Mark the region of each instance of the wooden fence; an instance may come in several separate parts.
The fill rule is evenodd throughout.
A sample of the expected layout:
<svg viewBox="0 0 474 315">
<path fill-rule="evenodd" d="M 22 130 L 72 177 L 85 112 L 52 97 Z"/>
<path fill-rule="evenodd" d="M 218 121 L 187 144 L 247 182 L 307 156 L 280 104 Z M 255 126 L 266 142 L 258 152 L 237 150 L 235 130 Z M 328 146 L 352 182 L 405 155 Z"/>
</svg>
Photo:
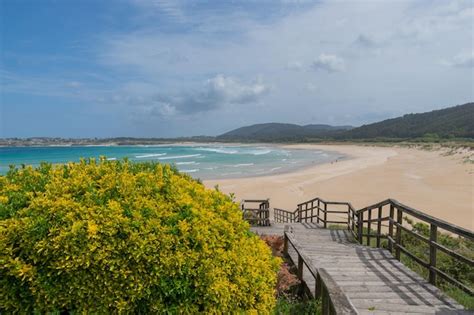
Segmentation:
<svg viewBox="0 0 474 315">
<path fill-rule="evenodd" d="M 437 266 L 437 253 L 441 252 L 448 255 L 460 263 L 466 264 L 470 268 L 474 268 L 473 255 L 465 255 L 450 249 L 438 242 L 438 236 L 441 229 L 456 237 L 463 238 L 471 244 L 474 240 L 474 233 L 466 229 L 433 217 L 403 204 L 393 199 L 388 199 L 379 203 L 357 210 L 348 202 L 327 201 L 320 198 L 316 198 L 299 204 L 295 211 L 289 211 L 281 209 L 274 209 L 274 216 L 275 222 L 311 222 L 319 224 L 326 228 L 330 224 L 345 225 L 352 233 L 355 239 L 362 244 L 381 248 L 381 240 L 386 239 L 388 243 L 388 250 L 400 261 L 402 253 L 427 270 L 430 283 L 436 285 L 438 277 L 468 293 L 469 295 L 474 296 L 473 288 L 441 270 Z M 402 244 L 402 233 L 406 233 L 420 240 L 428 246 L 427 251 L 430 257 L 427 261 L 417 256 Z M 404 225 L 404 220 L 411 218 L 429 225 L 429 238 L 410 226 Z M 474 244 L 468 247 L 474 248 Z"/>
<path fill-rule="evenodd" d="M 243 218 L 248 221 L 251 225 L 264 226 L 270 226 L 270 210 L 269 199 L 258 200 L 254 199 L 245 199 L 241 201 L 241 209 L 243 214 Z"/>
</svg>

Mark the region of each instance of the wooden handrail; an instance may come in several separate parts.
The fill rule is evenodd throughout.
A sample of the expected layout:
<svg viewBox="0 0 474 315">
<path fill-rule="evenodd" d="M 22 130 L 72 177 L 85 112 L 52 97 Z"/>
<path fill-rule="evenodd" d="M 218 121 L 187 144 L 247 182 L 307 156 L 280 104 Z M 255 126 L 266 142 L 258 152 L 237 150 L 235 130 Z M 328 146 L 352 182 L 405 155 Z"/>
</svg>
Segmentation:
<svg viewBox="0 0 474 315">
<path fill-rule="evenodd" d="M 315 279 L 315 297 L 321 298 L 321 302 L 322 314 L 359 314 L 343 291 L 325 269 L 321 268 L 315 268 L 311 263 L 311 259 L 306 254 L 303 249 L 298 243 L 292 234 L 288 232 L 288 226 L 285 226 L 284 239 L 284 253 L 293 263 L 297 268 L 297 275 L 302 284 L 306 286 L 307 291 L 311 292 L 303 278 L 303 265 L 305 265 L 314 279 Z M 296 265 L 288 251 L 288 245 L 292 246 L 296 253 L 298 258 Z"/>
<path fill-rule="evenodd" d="M 275 222 L 286 222 L 288 223 L 299 222 L 298 213 L 298 208 L 294 211 L 290 211 L 282 209 L 276 208 L 274 208 L 274 218 Z"/>
<path fill-rule="evenodd" d="M 270 206 L 269 199 L 244 199 L 240 202 L 243 218 L 248 222 L 253 225 L 266 226 L 270 226 Z M 258 208 L 250 207 L 245 206 L 248 203 L 258 203 Z"/>
<path fill-rule="evenodd" d="M 382 239 L 388 239 L 388 250 L 394 253 L 396 259 L 401 260 L 401 252 L 428 270 L 430 283 L 436 285 L 438 275 L 445 280 L 474 297 L 474 290 L 437 268 L 437 250 L 441 251 L 453 258 L 473 268 L 474 261 L 440 244 L 437 239 L 438 229 L 442 229 L 448 232 L 474 242 L 474 232 L 434 217 L 401 203 L 394 199 L 387 199 L 356 211 L 350 202 L 328 201 L 318 197 L 298 204 L 298 208 L 293 212 L 275 208 L 275 217 L 277 222 L 309 222 L 321 224 L 326 228 L 328 223 L 347 224 L 347 228 L 351 231 L 355 239 L 362 244 L 365 237 L 366 245 L 380 247 Z M 421 240 L 429 246 L 429 261 L 424 261 L 405 248 L 402 243 L 402 232 L 407 233 Z M 403 219 L 407 214 L 420 221 L 429 224 L 429 238 L 403 226 Z M 347 214 L 347 221 L 339 221 L 329 220 L 327 215 L 335 213 Z M 346 205 L 348 210 L 334 210 L 327 207 L 333 205 Z M 385 209 L 389 205 L 389 214 Z M 375 238 L 375 245 L 370 241 Z"/>
<path fill-rule="evenodd" d="M 470 241 L 474 241 L 474 233 L 469 230 L 447 222 L 405 205 L 393 199 L 387 199 L 383 201 L 361 209 L 356 211 L 359 221 L 358 236 L 358 240 L 361 244 L 365 235 L 367 245 L 371 246 L 371 237 L 376 239 L 376 247 L 381 247 L 380 240 L 385 236 L 388 240 L 388 249 L 391 253 L 395 249 L 395 256 L 399 261 L 402 253 L 423 267 L 427 269 L 430 283 L 436 285 L 438 275 L 448 282 L 464 291 L 474 297 L 474 290 L 451 276 L 441 271 L 437 267 L 437 251 L 439 250 L 447 254 L 456 260 L 466 264 L 471 267 L 474 267 L 474 261 L 438 243 L 437 237 L 439 228 L 458 236 L 463 237 Z M 429 246 L 429 260 L 425 261 L 411 253 L 402 243 L 402 232 L 410 235 L 425 243 Z M 410 215 L 420 221 L 429 225 L 429 237 L 423 235 L 403 225 L 403 219 L 406 215 Z M 389 228 L 388 235 L 383 235 L 381 230 L 382 222 L 389 221 Z M 383 209 L 388 205 L 390 206 L 390 213 L 386 216 L 382 216 Z M 377 210 L 377 218 L 372 219 L 371 215 L 374 210 Z M 372 223 L 376 224 L 376 232 L 372 233 Z M 366 223 L 367 233 L 361 231 Z M 394 227 L 397 231 L 394 237 Z M 367 213 L 367 219 L 363 218 Z"/>
</svg>

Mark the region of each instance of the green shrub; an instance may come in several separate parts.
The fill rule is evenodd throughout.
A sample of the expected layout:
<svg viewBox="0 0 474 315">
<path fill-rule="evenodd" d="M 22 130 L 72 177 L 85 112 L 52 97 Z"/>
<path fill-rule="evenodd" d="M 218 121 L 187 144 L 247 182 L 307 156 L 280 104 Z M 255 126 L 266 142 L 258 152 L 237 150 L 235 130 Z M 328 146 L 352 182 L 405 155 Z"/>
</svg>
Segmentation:
<svg viewBox="0 0 474 315">
<path fill-rule="evenodd" d="M 201 184 L 169 166 L 152 163 L 131 163 L 127 161 L 91 160 L 63 165 L 43 164 L 36 169 L 30 167 L 12 168 L 6 176 L 0 176 L 0 313 L 19 312 L 23 313 L 60 311 L 104 313 L 179 313 L 249 311 L 270 312 L 275 304 L 274 290 L 279 263 L 265 243 L 249 232 L 249 225 L 242 220 L 239 208 L 230 198 L 215 190 L 208 190 Z"/>
</svg>

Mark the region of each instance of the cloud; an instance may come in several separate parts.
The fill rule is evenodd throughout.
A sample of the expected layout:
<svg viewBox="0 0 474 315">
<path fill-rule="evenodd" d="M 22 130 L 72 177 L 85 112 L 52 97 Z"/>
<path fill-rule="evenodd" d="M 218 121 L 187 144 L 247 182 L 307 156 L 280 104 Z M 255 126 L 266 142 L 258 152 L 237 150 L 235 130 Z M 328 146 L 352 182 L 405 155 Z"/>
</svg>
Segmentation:
<svg viewBox="0 0 474 315">
<path fill-rule="evenodd" d="M 169 117 L 174 116 L 177 112 L 177 111 L 176 107 L 170 104 L 170 103 L 158 101 L 153 101 L 155 102 L 150 102 L 150 104 L 149 105 L 141 106 L 142 114 L 144 114 L 148 116 Z"/>
<path fill-rule="evenodd" d="M 241 105 L 258 103 L 270 91 L 270 87 L 263 83 L 261 79 L 256 79 L 249 83 L 245 83 L 238 79 L 230 76 L 225 76 L 220 74 L 206 80 L 199 89 L 192 91 L 185 91 L 180 93 L 170 94 L 164 94 L 156 93 L 156 87 L 143 85 L 138 88 L 136 84 L 129 84 L 123 90 L 124 96 L 116 95 L 111 101 L 126 103 L 134 111 L 139 113 L 133 116 L 136 121 L 139 117 L 146 118 L 151 118 L 155 117 L 164 118 L 176 117 L 181 115 L 191 115 L 204 112 L 208 112 L 224 108 L 231 105 Z M 131 98 L 129 95 L 133 89 L 138 93 Z"/>
<path fill-rule="evenodd" d="M 377 47 L 377 44 L 373 38 L 369 36 L 364 34 L 360 34 L 354 42 L 355 45 L 362 48 L 366 48 L 368 49 Z"/>
<path fill-rule="evenodd" d="M 472 0 L 462 1 L 329 1 L 289 1 L 284 4 L 273 1 L 234 1 L 212 2 L 129 0 L 134 4 L 123 7 L 124 0 L 117 3 L 117 12 L 128 12 L 121 27 L 98 27 L 94 34 L 80 42 L 88 49 L 86 54 L 78 50 L 73 59 L 59 60 L 56 55 L 46 60 L 39 58 L 39 52 L 5 51 L 5 68 L 14 70 L 16 65 L 23 65 L 15 76 L 0 73 L 3 94 L 13 100 L 19 94 L 35 97 L 49 96 L 44 108 L 70 103 L 85 104 L 101 113 L 111 113 L 118 125 L 128 121 L 133 114 L 149 125 L 133 124 L 136 135 L 189 135 L 201 132 L 210 134 L 263 120 L 322 123 L 331 116 L 336 124 L 360 124 L 373 119 L 364 115 L 377 109 L 402 113 L 429 110 L 436 106 L 458 104 L 472 100 L 472 79 L 462 69 L 473 69 L 473 53 L 455 54 L 472 51 Z M 88 118 L 95 117 L 98 126 L 102 124 L 103 116 L 83 111 Z M 59 51 L 58 55 L 70 56 L 70 51 Z M 101 75 L 96 77 L 85 74 L 91 71 Z M 315 71 L 330 74 L 334 75 L 315 75 Z M 369 96 L 378 101 L 369 104 Z M 266 80 L 253 79 L 260 76 Z"/>
<path fill-rule="evenodd" d="M 318 90 L 318 86 L 315 84 L 311 82 L 308 82 L 305 87 L 307 91 L 314 92 L 316 92 Z"/>
<path fill-rule="evenodd" d="M 232 104 L 243 104 L 256 103 L 265 95 L 270 91 L 269 87 L 263 83 L 260 79 L 258 79 L 246 84 L 235 78 L 222 75 L 218 75 L 205 81 L 201 90 L 196 91 L 183 97 L 174 97 L 170 102 L 182 113 L 188 114 L 213 110 Z"/>
<path fill-rule="evenodd" d="M 320 54 L 319 57 L 314 60 L 311 66 L 315 70 L 324 70 L 331 73 L 338 72 L 342 72 L 346 69 L 344 60 L 341 58 L 335 55 L 325 54 Z"/>
<path fill-rule="evenodd" d="M 186 18 L 185 14 L 183 12 L 180 1 L 174 0 L 152 0 L 154 1 L 146 0 L 133 0 L 130 2 L 145 11 L 148 15 L 152 16 L 157 14 L 161 14 L 163 16 L 167 17 L 167 18 L 176 22 L 184 22 Z"/>
<path fill-rule="evenodd" d="M 474 66 L 474 52 L 469 53 L 465 53 L 459 54 L 448 60 L 446 60 L 442 61 L 442 64 L 447 66 L 459 68 L 473 68 Z"/>
<path fill-rule="evenodd" d="M 217 96 L 217 99 L 221 99 L 229 103 L 242 104 L 255 102 L 269 91 L 269 87 L 262 83 L 260 78 L 249 84 L 245 84 L 232 77 L 226 77 L 222 75 L 218 75 L 213 78 L 208 80 L 206 84 L 206 94 L 212 97 Z"/>
<path fill-rule="evenodd" d="M 83 85 L 79 82 L 75 81 L 71 81 L 66 83 L 66 87 L 73 88 L 78 88 L 82 86 Z"/>
<path fill-rule="evenodd" d="M 303 64 L 299 61 L 289 61 L 286 67 L 289 70 L 299 71 L 303 69 Z"/>
</svg>

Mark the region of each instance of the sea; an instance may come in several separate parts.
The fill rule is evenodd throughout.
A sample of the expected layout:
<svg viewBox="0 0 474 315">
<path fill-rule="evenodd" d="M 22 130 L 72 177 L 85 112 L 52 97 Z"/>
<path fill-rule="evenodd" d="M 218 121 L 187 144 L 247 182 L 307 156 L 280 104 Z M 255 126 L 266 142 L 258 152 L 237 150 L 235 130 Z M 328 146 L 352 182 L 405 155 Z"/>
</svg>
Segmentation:
<svg viewBox="0 0 474 315">
<path fill-rule="evenodd" d="M 173 164 L 182 172 L 203 180 L 262 176 L 289 172 L 313 165 L 333 162 L 346 158 L 341 153 L 312 149 L 289 149 L 285 147 L 261 145 L 221 145 L 207 144 L 205 145 L 149 145 L 143 146 L 139 145 L 131 146 L 58 146 L 36 147 L 0 147 L 0 174 L 6 174 L 11 165 L 21 166 L 22 164 L 36 166 L 42 162 L 57 163 L 77 162 L 82 158 L 98 158 L 103 156 L 110 160 L 118 160 L 126 158 L 132 161 L 152 161 Z"/>
</svg>

